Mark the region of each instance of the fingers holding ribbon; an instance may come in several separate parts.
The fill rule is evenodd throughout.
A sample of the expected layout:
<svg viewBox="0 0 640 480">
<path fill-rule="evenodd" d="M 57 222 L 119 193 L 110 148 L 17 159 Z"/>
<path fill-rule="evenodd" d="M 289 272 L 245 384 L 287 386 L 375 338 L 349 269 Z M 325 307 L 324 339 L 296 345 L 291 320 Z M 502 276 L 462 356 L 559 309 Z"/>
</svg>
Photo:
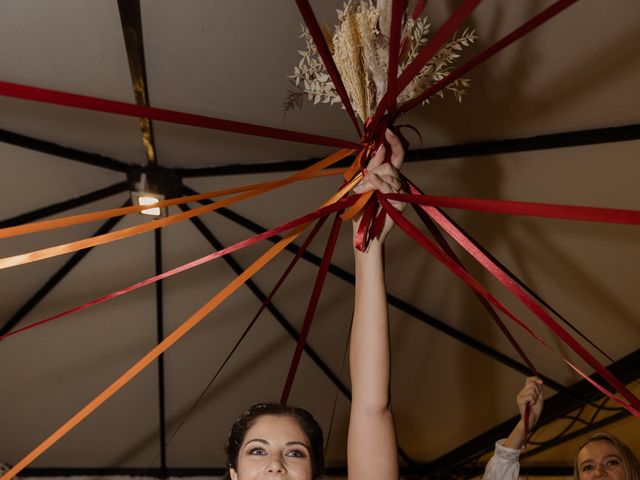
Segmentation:
<svg viewBox="0 0 640 480">
<path fill-rule="evenodd" d="M 363 172 L 363 176 L 361 182 L 353 188 L 353 192 L 359 194 L 374 191 L 378 191 L 384 194 L 403 192 L 403 183 L 401 179 L 399 170 L 404 160 L 404 149 L 401 139 L 388 128 L 385 132 L 385 137 L 386 143 L 381 144 Z M 393 226 L 393 222 L 389 217 L 384 220 L 384 226 L 380 229 L 375 229 L 379 232 L 378 238 L 382 242 Z M 406 206 L 405 202 L 391 201 L 391 203 L 397 210 L 402 211 Z M 357 230 L 361 218 L 357 218 L 354 226 Z"/>
<path fill-rule="evenodd" d="M 518 394 L 516 398 L 516 402 L 521 415 L 524 419 L 525 411 L 528 404 L 530 408 L 529 428 L 533 428 L 539 419 L 542 411 L 544 400 L 542 387 L 543 383 L 538 377 L 528 377 L 524 386 Z"/>
<path fill-rule="evenodd" d="M 388 128 L 385 132 L 385 139 L 390 148 L 389 162 L 385 162 L 387 155 L 387 148 L 383 142 L 369 162 L 364 172 L 362 181 L 352 190 L 356 193 L 363 193 L 374 190 L 378 190 L 384 193 L 396 193 L 401 190 L 402 186 L 399 172 L 404 160 L 404 149 L 401 140 Z"/>
</svg>

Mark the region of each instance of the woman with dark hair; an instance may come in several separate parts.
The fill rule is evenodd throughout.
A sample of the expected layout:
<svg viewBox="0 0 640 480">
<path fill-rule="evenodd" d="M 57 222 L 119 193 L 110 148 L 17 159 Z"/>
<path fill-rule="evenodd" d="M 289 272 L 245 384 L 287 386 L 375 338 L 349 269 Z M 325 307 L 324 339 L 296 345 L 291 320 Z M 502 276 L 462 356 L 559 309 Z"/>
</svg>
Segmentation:
<svg viewBox="0 0 640 480">
<path fill-rule="evenodd" d="M 366 253 L 354 249 L 356 280 L 354 312 L 349 356 L 352 391 L 347 456 L 349 480 L 370 480 L 376 478 L 391 480 L 398 479 L 397 448 L 389 395 L 390 376 L 389 328 L 383 262 L 383 242 L 394 223 L 387 218 L 381 234 L 370 242 Z M 233 424 L 225 446 L 230 479 L 235 480 L 255 480 L 265 478 L 285 478 L 295 480 L 318 480 L 322 474 L 324 461 L 322 430 L 311 415 L 303 409 L 277 404 L 257 404 L 245 411 Z M 403 162 L 404 150 L 398 137 L 388 129 L 384 135 L 391 148 L 391 163 L 384 163 L 385 147 L 381 146 L 369 163 L 361 183 L 353 189 L 357 194 L 377 189 L 384 193 L 400 191 L 402 186 L 398 171 Z M 354 234 L 358 231 L 359 218 L 353 222 Z M 394 207 L 402 210 L 405 205 L 395 202 Z"/>
<path fill-rule="evenodd" d="M 229 433 L 225 448 L 230 478 L 234 480 L 238 479 L 240 453 L 242 448 L 249 449 L 247 458 L 253 462 L 244 461 L 243 466 L 253 464 L 254 470 L 262 471 L 268 450 L 268 446 L 272 449 L 279 444 L 275 441 L 281 431 L 285 434 L 284 441 L 278 442 L 285 446 L 283 453 L 290 460 L 287 467 L 294 476 L 297 471 L 303 470 L 306 474 L 310 466 L 311 477 L 306 476 L 291 478 L 306 478 L 319 479 L 324 469 L 323 438 L 322 430 L 311 414 L 304 409 L 277 403 L 262 403 L 253 405 L 240 416 L 234 423 Z M 277 465 L 278 461 L 271 459 L 272 464 Z M 250 429 L 252 434 L 248 435 Z M 266 469 L 270 468 L 267 464 Z"/>
<path fill-rule="evenodd" d="M 574 469 L 573 476 L 574 480 L 588 480 L 604 478 L 610 480 L 640 480 L 640 465 L 637 459 L 628 446 L 610 434 L 602 433 L 596 433 L 580 446 L 574 458 Z M 530 404 L 529 429 L 533 429 L 540 417 L 543 405 L 542 381 L 536 377 L 531 377 L 526 379 L 525 385 L 516 398 L 521 417 L 518 423 L 514 428 L 508 438 L 497 442 L 494 454 L 487 464 L 483 478 L 485 480 L 518 480 L 520 467 L 518 460 L 525 441 L 524 414 L 527 404 Z"/>
</svg>

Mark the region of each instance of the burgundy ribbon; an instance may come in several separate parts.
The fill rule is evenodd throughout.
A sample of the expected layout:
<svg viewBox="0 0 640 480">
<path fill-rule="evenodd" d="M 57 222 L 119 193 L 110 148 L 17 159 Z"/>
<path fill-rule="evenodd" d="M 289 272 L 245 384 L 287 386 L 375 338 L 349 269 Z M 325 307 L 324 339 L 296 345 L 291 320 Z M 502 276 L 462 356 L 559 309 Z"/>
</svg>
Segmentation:
<svg viewBox="0 0 640 480">
<path fill-rule="evenodd" d="M 389 203 L 386 199 L 387 196 L 376 192 L 381 205 L 397 225 L 415 241 L 457 276 L 467 283 L 472 289 L 480 294 L 499 310 L 510 318 L 531 335 L 550 349 L 543 339 L 539 336 L 529 327 L 514 315 L 482 285 L 459 265 L 445 254 L 439 247 L 434 244 L 419 230 L 392 206 Z"/>
<path fill-rule="evenodd" d="M 347 93 L 336 66 L 315 16 L 307 0 L 296 0 L 297 5 L 317 48 L 319 54 L 342 102 L 360 137 L 362 135 L 360 127 L 357 120 Z"/>
<path fill-rule="evenodd" d="M 433 220 L 437 223 L 497 279 L 530 310 L 539 318 L 576 353 L 605 379 L 609 384 L 632 404 L 636 409 L 640 407 L 640 401 L 614 376 L 601 364 L 545 311 L 508 275 L 504 271 L 479 249 L 458 229 L 433 207 L 422 207 Z"/>
<path fill-rule="evenodd" d="M 527 443 L 529 436 L 529 421 L 530 417 L 531 407 L 530 403 L 526 403 L 525 407 L 524 418 L 524 440 L 525 444 Z"/>
<path fill-rule="evenodd" d="M 448 228 L 446 222 L 441 223 L 436 210 L 428 207 L 422 207 L 426 213 L 459 243 L 480 263 L 502 283 L 535 314 L 548 325 L 557 336 L 584 360 L 619 393 L 628 401 L 622 400 L 599 384 L 597 388 L 611 399 L 620 404 L 632 414 L 640 419 L 640 401 L 624 385 L 593 357 L 529 297 L 503 272 L 489 261 L 485 256 L 466 241 Z M 546 342 L 529 327 L 515 316 L 484 287 L 436 246 L 431 241 L 392 206 L 388 202 L 383 194 L 376 193 L 381 205 L 392 218 L 397 225 L 451 271 L 531 335 L 550 351 L 554 351 Z M 589 377 L 568 360 L 562 356 L 562 359 L 584 378 Z"/>
<path fill-rule="evenodd" d="M 480 245 L 458 224 L 448 216 L 442 210 L 438 209 L 455 227 L 461 231 L 486 255 L 503 270 L 527 292 L 584 340 L 611 362 L 614 362 L 613 358 L 604 351 L 555 309 L 538 294 L 529 287 L 488 251 Z M 549 206 L 554 214 L 563 215 L 556 218 L 566 218 L 567 212 L 559 209 L 567 206 L 544 204 L 530 204 L 523 202 L 511 202 L 488 200 L 478 200 L 483 204 L 498 204 L 504 209 L 504 204 L 519 207 L 536 214 L 541 212 L 529 210 L 540 208 L 545 209 Z M 457 202 L 471 200 L 474 204 L 477 200 L 451 197 L 437 197 L 425 196 L 423 192 L 407 178 L 403 176 L 404 182 L 410 186 L 410 192 L 416 197 L 421 195 L 425 198 L 436 199 L 438 200 L 426 204 L 461 208 Z M 632 216 L 628 218 L 627 214 L 634 211 L 602 211 L 589 207 L 586 211 L 579 207 L 578 213 L 581 220 L 591 220 L 599 218 L 607 220 L 613 217 L 620 217 L 623 212 L 622 219 L 627 223 Z M 428 228 L 432 229 L 428 222 L 432 222 L 428 216 L 414 202 L 413 207 Z M 506 210 L 502 213 L 518 213 L 519 211 Z M 394 194 L 389 194 L 386 198 L 392 198 Z M 570 211 L 574 216 L 576 211 Z M 441 199 L 445 199 L 442 203 Z M 568 207 L 572 209 L 576 207 Z M 533 369 L 533 373 L 537 375 Z"/>
<path fill-rule="evenodd" d="M 335 218 L 329 238 L 327 242 L 324 254 L 317 274 L 315 283 L 305 317 L 291 362 L 289 370 L 281 398 L 281 403 L 286 404 L 288 399 L 297 370 L 303 349 L 307 339 L 327 274 L 342 222 L 340 215 L 338 213 Z"/>
<path fill-rule="evenodd" d="M 255 318 L 257 318 L 270 302 L 273 297 L 277 292 L 295 266 L 310 244 L 316 236 L 328 217 L 328 215 L 319 218 L 314 227 L 303 243 L 297 250 L 293 258 L 265 300 L 257 313 Z"/>
<path fill-rule="evenodd" d="M 162 121 L 236 133 L 297 142 L 343 148 L 359 148 L 360 144 L 328 137 L 245 123 L 151 107 L 63 92 L 0 81 L 0 96 L 6 96 L 78 108 Z"/>
<path fill-rule="evenodd" d="M 417 0 L 416 4 L 412 13 L 412 17 L 414 21 L 415 20 L 421 15 L 423 10 L 426 5 L 426 0 Z"/>
<path fill-rule="evenodd" d="M 350 196 L 342 199 L 333 204 L 321 208 L 313 212 L 239 242 L 226 248 L 187 263 L 156 276 L 151 277 L 119 290 L 57 314 L 1 336 L 0 341 L 10 336 L 17 334 L 98 304 L 125 294 L 182 272 L 254 244 L 260 241 L 314 220 L 325 217 L 334 212 L 339 211 L 355 203 L 357 196 Z"/>
<path fill-rule="evenodd" d="M 486 299 L 476 292 L 471 290 L 478 299 L 489 315 L 509 341 L 520 357 L 530 369 L 533 375 L 538 375 L 537 369 L 513 336 L 490 303 Z M 453 250 L 449 245 L 430 217 L 420 208 L 414 204 L 413 207 L 418 215 L 442 249 L 448 256 L 464 269 L 464 266 Z M 405 177 L 404 180 L 408 183 L 411 193 L 422 194 L 417 187 Z"/>
<path fill-rule="evenodd" d="M 487 59 L 539 26 L 577 1 L 578 0 L 559 0 L 539 14 L 485 50 L 474 57 L 441 80 L 435 83 L 419 96 L 404 103 L 398 110 L 399 114 L 405 113 L 421 103 Z"/>
<path fill-rule="evenodd" d="M 354 247 L 363 252 L 368 248 L 369 242 L 373 239 L 378 237 L 383 230 L 387 214 L 380 209 L 377 200 L 372 196 L 367 203 L 358 228 L 354 241 Z M 392 149 L 382 134 L 380 137 L 374 138 L 371 141 L 369 152 L 376 152 L 379 147 L 385 145 L 385 156 L 384 163 L 391 163 Z M 401 132 L 399 127 L 389 127 L 401 141 L 404 149 L 408 149 L 409 143 Z M 367 123 L 366 127 L 371 125 L 370 118 Z"/>
<path fill-rule="evenodd" d="M 369 243 L 372 237 L 371 235 L 372 223 L 378 208 L 378 203 L 373 196 L 372 196 L 367 203 L 363 211 L 356 234 L 354 241 L 354 246 L 360 251 L 366 251 Z"/>
<path fill-rule="evenodd" d="M 165 446 L 167 446 L 175 436 L 195 409 L 204 396 L 215 381 L 255 324 L 264 310 L 270 303 L 273 297 L 303 253 L 317 234 L 327 217 L 326 216 L 318 219 L 314 227 L 296 253 L 294 258 L 289 265 L 280 280 L 272 290 L 238 339 L 221 364 L 205 388 L 189 410 L 183 417 L 178 425 L 169 438 Z"/>
<path fill-rule="evenodd" d="M 387 80 L 387 108 L 389 112 L 395 112 L 397 104 L 397 97 L 398 93 L 396 90 L 397 76 L 399 64 L 401 26 L 403 13 L 405 9 L 406 0 L 393 0 L 392 7 L 390 28 L 389 35 L 389 50 Z"/>
<path fill-rule="evenodd" d="M 508 214 L 549 218 L 622 224 L 640 225 L 640 210 L 602 208 L 530 202 L 469 198 L 425 195 L 397 194 L 386 194 L 389 199 L 405 202 L 436 207 L 452 208 L 502 214 Z"/>
<path fill-rule="evenodd" d="M 557 317 L 559 320 L 570 328 L 586 342 L 599 352 L 610 361 L 613 362 L 613 358 L 597 345 L 546 301 L 542 297 L 519 278 L 487 250 L 485 249 L 466 232 L 463 228 L 444 212 L 438 208 L 441 214 L 445 215 L 448 220 L 452 223 L 468 237 L 473 241 L 477 248 L 481 249 L 485 255 L 491 258 L 491 260 L 502 268 L 506 273 L 543 306 Z M 414 205 L 414 209 L 420 214 L 427 216 L 422 210 Z"/>
<path fill-rule="evenodd" d="M 237 341 L 234 346 L 230 351 L 210 382 L 207 389 L 210 387 L 237 349 L 246 336 L 253 327 L 266 307 L 270 304 L 272 299 L 286 279 L 293 268 L 311 243 L 326 220 L 327 215 L 318 219 L 314 227 L 303 243 L 298 249 L 294 257 L 279 280 L 269 294 L 262 303 L 260 307 Z M 184 422 L 181 422 L 180 426 L 174 431 L 173 436 Z M 196 403 L 203 397 L 201 396 Z"/>
<path fill-rule="evenodd" d="M 401 93 L 404 89 L 415 77 L 432 57 L 437 53 L 442 46 L 455 32 L 469 16 L 473 10 L 477 7 L 481 0 L 465 0 L 454 12 L 429 41 L 425 45 L 414 60 L 405 69 L 395 83 L 395 90 L 396 94 Z M 387 126 L 381 123 L 388 102 L 389 92 L 388 91 L 380 102 L 372 119 L 372 134 L 375 136 Z M 394 114 L 388 123 L 392 123 Z"/>
</svg>

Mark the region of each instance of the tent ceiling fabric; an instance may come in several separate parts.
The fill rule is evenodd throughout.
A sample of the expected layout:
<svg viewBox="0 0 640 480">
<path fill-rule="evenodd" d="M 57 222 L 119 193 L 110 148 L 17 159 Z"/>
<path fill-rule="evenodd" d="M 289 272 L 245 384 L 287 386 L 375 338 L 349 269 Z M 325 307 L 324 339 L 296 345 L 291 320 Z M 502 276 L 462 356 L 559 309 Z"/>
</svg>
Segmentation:
<svg viewBox="0 0 640 480">
<path fill-rule="evenodd" d="M 640 3 L 635 0 L 609 2 L 583 0 L 469 74 L 473 85 L 463 103 L 438 98 L 400 119 L 420 130 L 422 141 L 407 131 L 413 149 L 639 123 L 640 86 Z M 300 14 L 292 1 L 152 1 L 140 2 L 150 106 L 357 141 L 349 118 L 341 108 L 309 105 L 283 116 L 282 105 L 300 44 Z M 156 343 L 156 290 L 149 287 L 0 342 L 1 460 L 15 463 L 151 348 Z M 637 301 L 640 234 L 638 227 L 451 211 L 451 215 L 499 259 L 616 360 L 634 353 L 640 345 L 640 305 Z M 420 465 L 432 461 L 515 415 L 514 397 L 524 376 L 392 307 L 393 399 L 400 446 Z M 0 7 L 0 80 L 131 103 L 135 103 L 116 0 L 8 1 Z M 637 209 L 640 202 L 638 154 L 640 139 L 617 143 L 410 163 L 404 173 L 429 194 Z M 223 467 L 222 445 L 231 420 L 250 403 L 279 398 L 295 343 L 270 313 L 264 314 L 205 398 L 167 447 L 168 467 Z M 158 373 L 154 364 L 34 463 L 33 467 L 149 467 L 159 452 Z M 399 231 L 388 240 L 389 293 L 513 359 L 518 356 L 465 287 Z M 146 162 L 138 119 L 0 97 L 0 128 L 139 166 Z M 171 434 L 229 351 L 261 303 L 244 287 L 165 354 L 166 427 Z M 0 142 L 1 219 L 7 219 L 125 181 L 125 174 Z M 153 122 L 158 164 L 169 169 L 303 160 L 332 153 L 329 148 Z M 95 248 L 19 322 L 23 326 L 154 275 L 154 235 L 147 234 Z M 304 356 L 289 402 L 310 409 L 327 431 L 336 405 L 327 459 L 329 465 L 344 466 L 348 402 L 308 356 Z M 343 280 L 329 276 L 308 343 L 348 387 L 348 375 L 343 360 L 352 305 L 352 286 Z M 232 207 L 233 211 L 267 228 L 316 209 L 339 186 L 337 178 L 324 178 L 295 184 Z M 170 332 L 236 275 L 223 261 L 216 261 L 167 280 L 163 285 L 164 333 Z M 479 32 L 478 52 L 552 3 L 548 1 L 501 2 L 486 0 L 467 23 Z M 56 258 L 0 272 L 2 323 L 6 322 L 69 258 Z M 213 248 L 191 223 L 185 222 L 162 230 L 162 257 L 165 270 L 210 253 Z M 302 261 L 273 302 L 284 316 L 299 330 L 317 267 Z M 2 241 L 2 257 L 89 236 L 100 227 L 100 222 Z M 580 380 L 571 370 L 514 328 L 515 335 L 543 374 L 567 387 Z M 279 178 L 283 173 L 186 178 L 184 184 L 199 192 Z M 469 269 L 568 358 L 576 358 L 479 268 Z M 201 221 L 225 246 L 246 238 L 251 232 L 219 214 L 207 214 Z M 567 465 L 575 440 L 528 459 L 530 465 Z M 267 294 L 291 258 L 288 252 L 255 277 L 256 285 Z M 332 262 L 352 272 L 349 225 L 345 226 Z M 67 211 L 65 215 L 118 207 L 129 197 L 126 192 Z M 640 452 L 637 419 L 628 418 L 610 427 Z M 458 2 L 433 0 L 426 7 L 435 29 Z M 341 1 L 314 1 L 313 6 L 321 22 L 333 25 Z M 245 267 L 265 250 L 267 241 L 233 255 Z M 149 221 L 138 214 L 121 219 L 115 229 Z M 324 231 L 309 250 L 321 256 L 328 231 Z"/>
</svg>

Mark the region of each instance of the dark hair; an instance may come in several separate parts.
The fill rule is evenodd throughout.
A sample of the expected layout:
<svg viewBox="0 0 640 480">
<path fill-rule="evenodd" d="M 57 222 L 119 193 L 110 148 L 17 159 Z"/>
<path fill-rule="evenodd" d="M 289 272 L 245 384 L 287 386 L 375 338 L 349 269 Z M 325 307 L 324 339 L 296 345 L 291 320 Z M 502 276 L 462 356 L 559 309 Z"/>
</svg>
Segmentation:
<svg viewBox="0 0 640 480">
<path fill-rule="evenodd" d="M 628 446 L 623 442 L 614 436 L 604 432 L 600 432 L 593 435 L 578 448 L 574 461 L 574 479 L 580 479 L 579 474 L 578 455 L 583 448 L 591 442 L 600 441 L 607 441 L 616 447 L 620 453 L 625 471 L 627 480 L 640 480 L 640 463 Z"/>
<path fill-rule="evenodd" d="M 295 420 L 309 441 L 313 480 L 319 479 L 323 472 L 324 468 L 323 434 L 320 426 L 309 412 L 301 408 L 275 403 L 260 403 L 252 406 L 240 415 L 233 424 L 228 434 L 225 449 L 227 456 L 227 468 L 237 470 L 239 451 L 244 441 L 247 431 L 254 425 L 258 418 L 268 415 L 277 416 L 287 416 Z"/>
</svg>

